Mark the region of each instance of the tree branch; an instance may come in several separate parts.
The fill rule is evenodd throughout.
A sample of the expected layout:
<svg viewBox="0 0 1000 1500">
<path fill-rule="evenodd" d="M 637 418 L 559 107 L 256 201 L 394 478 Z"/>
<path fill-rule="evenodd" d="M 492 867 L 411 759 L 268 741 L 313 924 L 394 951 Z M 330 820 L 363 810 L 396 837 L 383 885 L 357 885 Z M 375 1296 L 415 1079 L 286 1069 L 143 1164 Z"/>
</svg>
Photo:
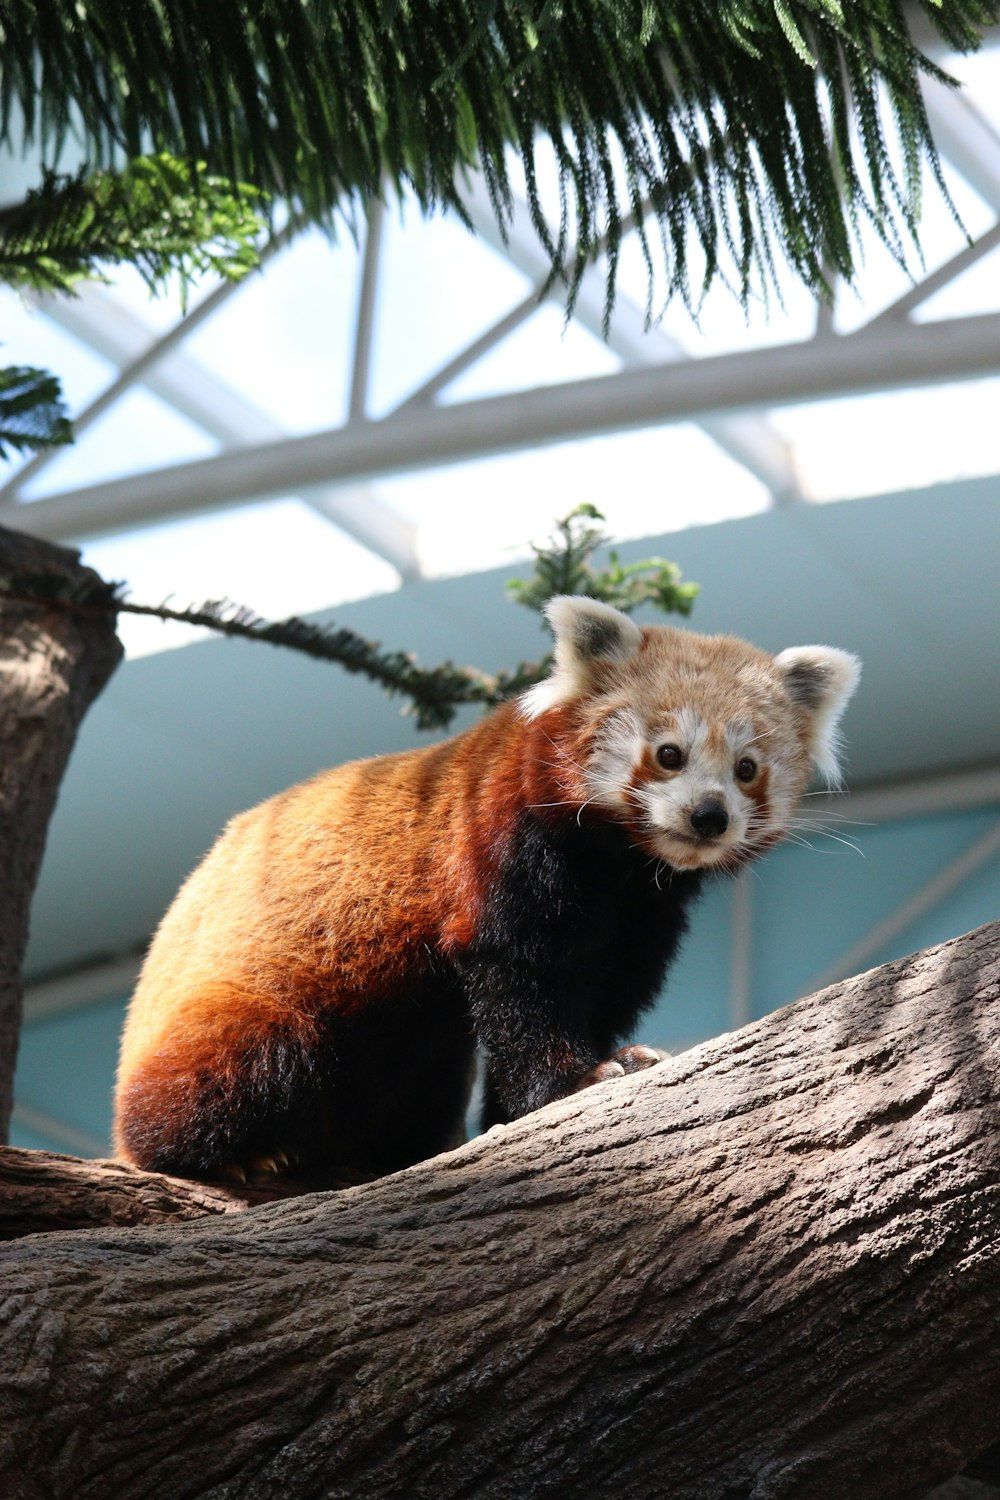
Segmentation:
<svg viewBox="0 0 1000 1500">
<path fill-rule="evenodd" d="M 32 1500 L 105 1496 L 380 1497 L 529 1500 L 548 1496 L 693 1500 L 917 1500 L 1000 1436 L 1000 923 L 822 992 L 652 1070 L 564 1100 L 449 1154 L 372 1184 L 182 1225 L 37 1236 L 0 1247 L 0 1491 Z"/>
<path fill-rule="evenodd" d="M 514 212 L 512 160 L 519 159 L 533 224 L 556 277 L 566 276 L 569 307 L 597 247 L 606 247 L 608 315 L 626 226 L 633 224 L 648 271 L 649 312 L 675 292 L 696 304 L 714 277 L 726 278 L 746 304 L 776 286 L 782 260 L 814 291 L 823 291 L 829 266 L 850 281 L 859 258 L 860 228 L 866 223 L 898 259 L 913 245 L 927 171 L 948 200 L 921 94 L 921 75 L 943 76 L 912 41 L 907 8 L 892 0 L 846 5 L 797 0 L 717 6 L 648 0 L 633 6 L 590 0 L 564 5 L 465 0 L 443 6 L 260 3 L 219 9 L 187 0 L 131 0 L 127 27 L 116 2 L 39 8 L 34 0 L 4 0 L 4 99 L 14 101 L 0 116 L 0 145 L 37 145 L 50 165 L 68 140 L 82 140 L 88 161 L 108 165 L 125 152 L 166 151 L 300 205 L 311 220 L 355 219 L 359 199 L 410 189 L 425 210 L 448 206 L 464 218 L 461 173 L 474 162 L 482 167 L 494 215 L 505 230 Z M 998 10 L 995 0 L 952 0 L 918 8 L 930 37 L 970 51 Z"/>
</svg>

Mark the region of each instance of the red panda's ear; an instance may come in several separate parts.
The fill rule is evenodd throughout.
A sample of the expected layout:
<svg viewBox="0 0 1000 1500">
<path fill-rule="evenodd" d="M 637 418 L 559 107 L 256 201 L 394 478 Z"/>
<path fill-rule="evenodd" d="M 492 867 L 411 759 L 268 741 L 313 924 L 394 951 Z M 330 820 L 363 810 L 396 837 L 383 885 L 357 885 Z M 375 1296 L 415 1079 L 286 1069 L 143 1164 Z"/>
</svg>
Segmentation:
<svg viewBox="0 0 1000 1500">
<path fill-rule="evenodd" d="M 611 606 L 587 597 L 562 595 L 552 598 L 544 609 L 553 631 L 555 664 L 550 676 L 527 693 L 522 700 L 522 710 L 529 719 L 558 704 L 570 701 L 587 690 L 593 680 L 597 662 L 624 661 L 637 651 L 642 641 L 642 631 L 625 615 Z"/>
<path fill-rule="evenodd" d="M 831 784 L 836 784 L 840 776 L 837 754 L 839 721 L 859 681 L 861 669 L 860 659 L 848 652 L 826 646 L 806 646 L 783 650 L 775 659 L 789 697 L 809 714 L 808 750 L 817 767 Z"/>
</svg>

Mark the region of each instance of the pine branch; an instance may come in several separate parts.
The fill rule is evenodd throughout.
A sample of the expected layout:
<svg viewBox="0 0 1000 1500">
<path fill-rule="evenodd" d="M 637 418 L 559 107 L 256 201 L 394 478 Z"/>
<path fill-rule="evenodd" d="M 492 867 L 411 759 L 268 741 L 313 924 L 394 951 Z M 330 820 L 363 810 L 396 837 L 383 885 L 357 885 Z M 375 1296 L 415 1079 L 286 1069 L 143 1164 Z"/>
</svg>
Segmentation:
<svg viewBox="0 0 1000 1500">
<path fill-rule="evenodd" d="M 222 634 L 279 645 L 325 661 L 335 662 L 350 674 L 360 674 L 379 684 L 389 696 L 404 696 L 410 700 L 403 712 L 414 714 L 418 729 L 447 728 L 459 707 L 471 703 L 493 708 L 539 680 L 544 673 L 536 664 L 522 663 L 511 673 L 488 674 L 472 667 L 457 666 L 449 660 L 431 669 L 418 666 L 413 655 L 402 651 L 383 651 L 382 646 L 345 627 L 321 627 L 294 616 L 280 622 L 266 622 L 249 609 L 228 600 L 207 601 L 197 608 L 185 609 L 137 604 L 118 596 L 114 608 L 119 611 L 206 627 Z"/>
<path fill-rule="evenodd" d="M 74 176 L 46 175 L 41 187 L 20 202 L 0 210 L 0 282 L 39 291 L 72 294 L 80 279 L 103 279 L 106 266 L 133 264 L 153 292 L 176 274 L 183 306 L 191 283 L 206 273 L 237 281 L 261 263 L 257 240 L 265 224 L 253 205 L 257 194 L 243 185 L 234 186 L 207 173 L 205 168 L 162 155 L 137 159 L 122 171 L 81 172 Z M 9 448 L 20 451 L 73 442 L 58 379 L 40 370 L 15 367 L 0 372 L 0 459 L 9 457 Z"/>
<path fill-rule="evenodd" d="M 512 579 L 506 587 L 510 598 L 540 613 L 549 599 L 558 594 L 582 595 L 603 601 L 628 614 L 648 601 L 663 611 L 689 615 L 701 586 L 682 581 L 679 567 L 661 558 L 646 559 L 624 567 L 615 551 L 609 553 L 609 566 L 597 572 L 589 562 L 594 552 L 610 540 L 600 527 L 589 523 L 605 519 L 595 505 L 584 502 L 556 523 L 556 531 L 548 544 L 534 545 L 535 573 L 531 580 Z"/>
<path fill-rule="evenodd" d="M 286 198 L 319 223 L 353 214 L 358 197 L 411 189 L 427 211 L 444 205 L 464 216 L 458 179 L 462 166 L 480 165 L 500 225 L 510 224 L 513 200 L 510 157 L 518 157 L 533 221 L 557 277 L 572 245 L 566 292 L 570 302 L 602 238 L 606 243 L 609 309 L 624 225 L 633 214 L 650 277 L 650 304 L 677 294 L 695 304 L 713 279 L 725 275 L 743 301 L 774 286 L 783 261 L 813 290 L 822 290 L 829 268 L 850 281 L 858 260 L 859 228 L 867 219 L 898 259 L 914 244 L 925 165 L 944 188 L 920 92 L 921 74 L 943 75 L 913 45 L 902 0 L 726 0 L 716 5 L 670 0 L 384 0 L 313 0 L 309 5 L 263 0 L 253 6 L 205 6 L 198 0 L 88 0 L 86 6 L 38 6 L 34 0 L 0 0 L 5 63 L 0 81 L 0 141 L 16 149 L 36 142 L 50 163 L 74 131 L 81 130 L 90 161 L 106 165 L 149 148 L 207 163 L 210 172 Z M 926 17 L 951 48 L 970 51 L 1000 10 L 992 0 L 921 0 Z M 547 155 L 555 161 L 558 201 L 550 224 L 540 184 Z"/>
<path fill-rule="evenodd" d="M 154 292 L 174 273 L 180 278 L 182 301 L 191 282 L 206 272 L 236 281 L 260 264 L 257 240 L 264 223 L 252 204 L 256 195 L 246 185 L 234 185 L 208 174 L 202 164 L 194 166 L 167 155 L 134 159 L 123 171 L 82 172 L 72 177 L 47 174 L 41 186 L 20 203 L 0 211 L 0 281 L 40 291 L 71 293 L 79 279 L 101 277 L 103 266 L 132 264 Z"/>
<path fill-rule="evenodd" d="M 30 574 L 0 575 L 0 594 L 25 604 L 49 608 L 133 614 L 205 627 L 222 634 L 279 645 L 340 665 L 346 672 L 363 675 L 380 685 L 388 695 L 408 698 L 404 713 L 414 714 L 418 729 L 447 728 L 460 706 L 475 704 L 494 708 L 541 680 L 549 671 L 550 657 L 538 662 L 520 662 L 512 671 L 492 673 L 447 661 L 433 668 L 421 668 L 411 653 L 391 651 L 345 627 L 321 627 L 294 617 L 281 622 L 266 622 L 247 608 L 227 600 L 209 600 L 197 608 L 177 609 L 167 605 L 143 605 L 126 599 L 122 585 L 88 581 L 70 586 L 62 575 L 48 573 Z M 590 556 L 606 539 L 600 529 L 588 523 L 604 519 L 593 505 L 581 505 L 559 522 L 550 544 L 535 547 L 536 577 L 527 583 L 515 579 L 507 587 L 513 598 L 538 612 L 554 594 L 570 591 L 586 593 L 630 612 L 647 600 L 664 610 L 689 614 L 699 585 L 681 583 L 678 568 L 659 559 L 622 567 L 613 553 L 610 567 L 598 572 L 589 565 Z"/>
<path fill-rule="evenodd" d="M 0 459 L 8 458 L 10 448 L 20 452 L 30 449 L 64 444 L 72 441 L 72 431 L 62 399 L 59 381 L 47 372 L 30 367 L 13 366 L 0 369 Z"/>
<path fill-rule="evenodd" d="M 209 600 L 194 608 L 179 609 L 166 605 L 144 605 L 124 598 L 122 584 L 88 584 L 70 589 L 62 577 L 51 574 L 27 575 L 23 571 L 14 576 L 0 576 L 0 596 L 28 606 L 85 613 L 126 613 L 204 627 L 221 634 L 286 647 L 321 660 L 337 663 L 348 673 L 361 674 L 380 685 L 389 696 L 405 696 L 409 701 L 403 712 L 414 714 L 418 729 L 447 728 L 459 707 L 471 703 L 493 708 L 536 682 L 545 674 L 538 664 L 522 663 L 510 673 L 488 674 L 472 667 L 460 667 L 449 661 L 432 668 L 420 668 L 411 653 L 383 650 L 380 645 L 345 627 L 319 627 L 294 616 L 280 622 L 267 622 L 245 607 L 226 600 Z"/>
</svg>

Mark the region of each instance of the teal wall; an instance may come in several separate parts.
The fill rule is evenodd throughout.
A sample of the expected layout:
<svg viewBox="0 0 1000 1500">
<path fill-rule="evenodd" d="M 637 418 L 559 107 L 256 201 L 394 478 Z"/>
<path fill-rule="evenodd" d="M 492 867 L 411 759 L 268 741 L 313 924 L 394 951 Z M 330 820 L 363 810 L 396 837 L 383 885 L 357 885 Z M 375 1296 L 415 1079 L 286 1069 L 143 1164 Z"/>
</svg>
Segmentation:
<svg viewBox="0 0 1000 1500">
<path fill-rule="evenodd" d="M 1000 818 L 1000 806 L 898 820 L 876 827 L 832 826 L 858 844 L 860 854 L 820 835 L 808 834 L 812 848 L 783 845 L 755 867 L 750 879 L 752 939 L 752 1015 L 762 1015 L 808 991 L 811 981 L 952 861 L 988 833 Z M 80 1011 L 38 1021 L 24 1028 L 15 1094 L 21 1104 L 56 1117 L 98 1142 L 109 1141 L 111 1091 L 124 998 L 118 997 Z M 733 1027 L 729 1003 L 733 885 L 721 882 L 709 890 L 694 913 L 691 933 L 671 974 L 667 992 L 641 1029 L 642 1038 L 675 1052 Z M 944 940 L 1000 916 L 1000 852 L 972 877 L 868 960 L 865 968 Z M 44 1136 L 16 1121 L 11 1137 L 14 1145 L 60 1150 L 78 1149 L 64 1139 Z"/>
<path fill-rule="evenodd" d="M 27 1024 L 23 1029 L 15 1081 L 15 1102 L 52 1116 L 106 1146 L 110 1138 L 111 1096 L 118 1042 L 126 1000 L 120 996 L 97 1005 Z M 42 1135 L 15 1119 L 11 1132 L 12 1145 L 60 1151 L 75 1149 L 65 1139 Z"/>
</svg>

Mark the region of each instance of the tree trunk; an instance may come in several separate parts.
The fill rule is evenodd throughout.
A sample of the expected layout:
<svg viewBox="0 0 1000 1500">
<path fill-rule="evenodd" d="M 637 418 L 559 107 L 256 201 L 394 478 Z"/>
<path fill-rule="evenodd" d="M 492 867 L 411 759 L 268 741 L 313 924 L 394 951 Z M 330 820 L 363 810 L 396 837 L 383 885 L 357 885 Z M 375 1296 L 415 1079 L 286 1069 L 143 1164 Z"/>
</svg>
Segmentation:
<svg viewBox="0 0 1000 1500">
<path fill-rule="evenodd" d="M 28 1500 L 147 1497 L 499 1500 L 667 1500 L 917 1500 L 1000 1436 L 1000 924 L 827 990 L 650 1071 L 597 1087 L 400 1174 L 338 1194 L 318 1194 L 178 1226 L 37 1235 L 0 1247 L 0 1493 Z"/>
<path fill-rule="evenodd" d="M 89 612 L 66 608 L 69 601 L 84 602 L 90 593 L 108 599 L 110 591 L 94 572 L 79 565 L 78 553 L 0 528 L 0 883 L 0 1141 L 6 1140 L 12 1103 L 12 1089 L 22 1011 L 22 965 L 28 934 L 29 908 L 42 857 L 48 825 L 65 767 L 84 713 L 105 684 L 122 654 L 115 632 L 115 616 L 106 609 Z M 19 600 L 18 593 L 47 599 L 48 608 Z"/>
</svg>

